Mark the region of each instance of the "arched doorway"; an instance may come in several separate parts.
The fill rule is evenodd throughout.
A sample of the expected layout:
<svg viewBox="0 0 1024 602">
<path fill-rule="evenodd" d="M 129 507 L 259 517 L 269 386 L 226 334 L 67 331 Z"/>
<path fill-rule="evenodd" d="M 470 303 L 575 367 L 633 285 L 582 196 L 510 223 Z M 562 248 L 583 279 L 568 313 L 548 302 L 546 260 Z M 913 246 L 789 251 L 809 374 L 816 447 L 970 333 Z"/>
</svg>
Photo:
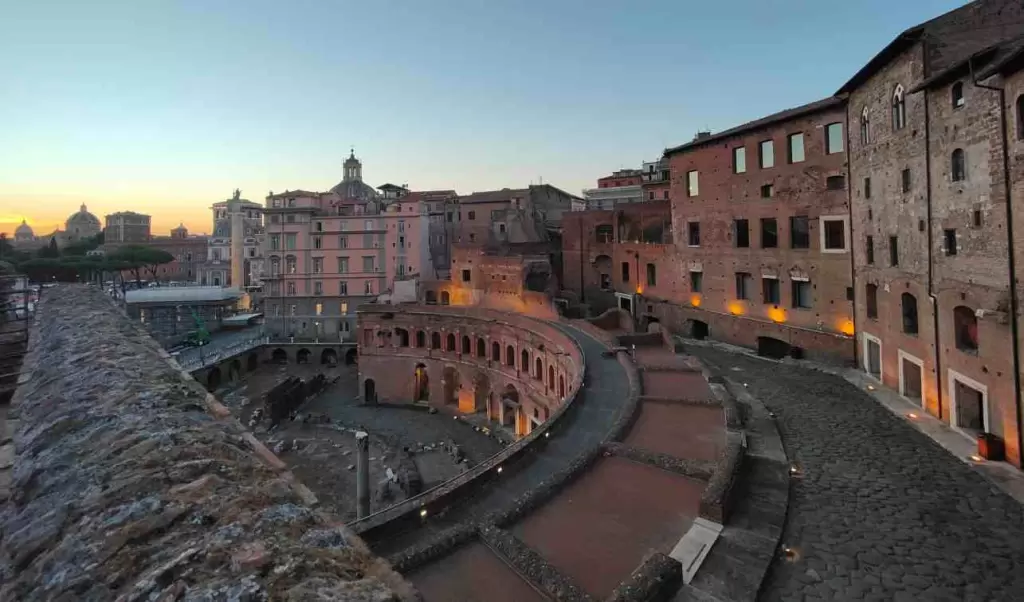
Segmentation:
<svg viewBox="0 0 1024 602">
<path fill-rule="evenodd" d="M 257 353 L 250 353 L 247 359 L 247 371 L 255 371 L 258 367 L 259 361 L 259 357 Z"/>
<path fill-rule="evenodd" d="M 549 365 L 548 370 L 548 388 L 552 390 L 555 388 L 555 371 L 553 366 Z"/>
<path fill-rule="evenodd" d="M 425 298 L 427 304 L 431 304 L 433 305 L 437 304 L 437 295 L 435 291 L 430 290 L 426 291 Z"/>
<path fill-rule="evenodd" d="M 278 364 L 287 364 L 288 359 L 287 352 L 281 348 L 277 348 L 273 350 L 271 357 L 273 363 Z"/>
<path fill-rule="evenodd" d="M 305 364 L 309 363 L 311 352 L 305 348 L 301 348 L 297 353 L 296 359 L 298 364 Z"/>
<path fill-rule="evenodd" d="M 356 348 L 350 348 L 345 355 L 345 365 L 351 366 L 356 364 L 358 360 L 358 353 Z"/>
<path fill-rule="evenodd" d="M 566 393 L 565 388 L 565 379 L 564 375 L 559 375 L 559 382 L 558 393 L 559 397 L 564 399 Z"/>
<path fill-rule="evenodd" d="M 413 400 L 416 402 L 425 402 L 429 401 L 429 377 L 426 366 L 421 363 L 416 365 L 414 372 L 414 389 Z"/>
<path fill-rule="evenodd" d="M 440 299 L 441 305 L 449 305 L 450 303 L 450 295 L 448 291 L 442 291 L 440 295 Z"/>
<path fill-rule="evenodd" d="M 443 370 L 442 374 L 443 392 L 443 403 L 448 404 L 457 404 L 459 400 L 459 395 L 460 383 L 459 374 L 455 367 L 451 366 L 446 366 Z"/>
<path fill-rule="evenodd" d="M 452 352 L 456 352 L 456 338 L 454 333 L 449 333 L 446 338 L 446 351 Z"/>
<path fill-rule="evenodd" d="M 491 397 L 490 390 L 490 384 L 488 376 L 482 370 L 477 372 L 474 379 L 474 411 L 480 411 L 487 408 L 488 399 Z"/>
<path fill-rule="evenodd" d="M 375 381 L 369 378 L 364 381 L 364 403 L 376 403 L 376 398 Z"/>
<path fill-rule="evenodd" d="M 338 359 L 337 352 L 332 348 L 325 348 L 321 354 L 321 364 L 333 366 L 338 364 Z"/>
<path fill-rule="evenodd" d="M 219 368 L 213 367 L 207 375 L 207 389 L 210 391 L 214 391 L 220 386 L 222 378 Z"/>
<path fill-rule="evenodd" d="M 707 339 L 710 335 L 710 329 L 708 323 L 698 320 L 690 320 L 691 337 L 695 339 L 700 340 Z"/>
<path fill-rule="evenodd" d="M 508 384 L 502 393 L 500 399 L 501 408 L 500 417 L 500 423 L 502 426 L 516 428 L 516 415 L 519 408 L 519 395 L 517 390 L 512 384 Z"/>
</svg>

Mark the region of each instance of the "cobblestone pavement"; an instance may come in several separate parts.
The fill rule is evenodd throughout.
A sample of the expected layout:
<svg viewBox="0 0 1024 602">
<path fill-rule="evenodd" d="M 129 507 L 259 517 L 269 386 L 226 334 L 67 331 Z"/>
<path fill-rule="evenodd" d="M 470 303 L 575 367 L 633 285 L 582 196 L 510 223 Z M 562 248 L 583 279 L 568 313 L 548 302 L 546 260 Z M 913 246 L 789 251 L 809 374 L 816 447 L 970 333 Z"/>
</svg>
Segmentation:
<svg viewBox="0 0 1024 602">
<path fill-rule="evenodd" d="M 936 601 L 940 600 L 995 601 L 1024 600 L 1024 509 L 969 467 L 840 377 L 711 348 L 690 345 L 686 350 L 722 370 L 726 377 L 748 384 L 748 390 L 775 413 L 789 459 L 800 467 L 804 474 L 793 482 L 783 542 L 797 551 L 796 561 L 776 560 L 763 584 L 760 598 L 768 601 L 855 600 Z"/>
</svg>

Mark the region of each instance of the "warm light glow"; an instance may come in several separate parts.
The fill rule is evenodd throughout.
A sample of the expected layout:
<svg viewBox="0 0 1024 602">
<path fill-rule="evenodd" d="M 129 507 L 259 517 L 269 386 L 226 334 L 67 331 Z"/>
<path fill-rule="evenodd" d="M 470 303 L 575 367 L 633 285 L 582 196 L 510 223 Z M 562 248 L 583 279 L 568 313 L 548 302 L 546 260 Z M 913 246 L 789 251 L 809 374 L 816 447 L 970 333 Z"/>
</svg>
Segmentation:
<svg viewBox="0 0 1024 602">
<path fill-rule="evenodd" d="M 549 438 L 550 436 L 550 432 L 545 432 L 544 436 L 546 437 L 544 438 Z"/>
<path fill-rule="evenodd" d="M 642 294 L 643 290 L 643 287 L 639 285 L 636 288 L 636 294 Z"/>
<path fill-rule="evenodd" d="M 774 306 L 768 309 L 768 316 L 772 321 L 777 323 L 781 323 L 786 321 L 786 314 L 785 310 L 776 306 Z"/>
<path fill-rule="evenodd" d="M 700 295 L 692 295 L 690 300 L 691 306 L 696 307 L 700 307 L 701 303 L 702 300 Z"/>
<path fill-rule="evenodd" d="M 984 462 L 984 458 L 980 456 L 975 454 L 975 455 L 970 456 L 970 459 L 975 462 Z"/>
<path fill-rule="evenodd" d="M 914 413 L 915 412 L 911 412 L 907 414 L 908 418 L 915 420 L 919 417 L 918 414 Z"/>
<path fill-rule="evenodd" d="M 876 388 L 872 385 L 867 385 L 867 387 L 866 387 L 868 391 L 874 391 L 875 389 Z"/>
<path fill-rule="evenodd" d="M 855 333 L 854 325 L 853 321 L 849 319 L 845 319 L 839 323 L 839 331 L 845 335 L 849 336 L 853 336 Z"/>
<path fill-rule="evenodd" d="M 744 314 L 746 309 L 743 303 L 739 301 L 733 301 L 728 304 L 727 309 L 730 314 L 739 316 Z"/>
<path fill-rule="evenodd" d="M 421 518 L 425 518 L 427 515 L 427 510 L 424 508 L 420 510 L 420 514 Z"/>
<path fill-rule="evenodd" d="M 503 468 L 502 466 L 498 466 L 496 472 L 499 474 L 501 474 L 503 470 Z"/>
</svg>

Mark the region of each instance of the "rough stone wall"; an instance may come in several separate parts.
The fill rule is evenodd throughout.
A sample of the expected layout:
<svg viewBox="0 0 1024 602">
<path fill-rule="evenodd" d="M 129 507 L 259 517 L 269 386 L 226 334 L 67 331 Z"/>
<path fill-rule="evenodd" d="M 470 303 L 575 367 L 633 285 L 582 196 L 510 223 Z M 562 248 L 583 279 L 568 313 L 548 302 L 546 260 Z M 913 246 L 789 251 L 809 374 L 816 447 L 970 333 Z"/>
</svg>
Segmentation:
<svg viewBox="0 0 1024 602">
<path fill-rule="evenodd" d="M 845 114 L 840 104 L 824 109 L 670 155 L 672 182 L 673 273 L 679 274 L 679 281 L 667 294 L 663 291 L 644 293 L 709 314 L 706 320 L 729 321 L 732 315 L 742 316 L 745 329 L 752 320 L 783 332 L 782 341 L 799 334 L 787 332 L 789 326 L 835 334 L 852 332 L 853 307 L 846 290 L 852 285 L 850 251 L 828 252 L 823 248 L 823 217 L 847 219 L 849 212 L 847 192 L 849 177 L 842 189 L 828 189 L 828 176 L 847 176 L 845 152 L 826 154 L 826 125 L 841 122 L 846 137 Z M 807 216 L 809 224 L 809 249 L 791 248 L 791 216 Z M 793 281 L 806 278 L 811 284 L 811 308 L 794 308 Z M 762 248 L 761 220 L 775 218 L 777 226 L 777 248 Z M 780 304 L 764 304 L 762 276 L 774 276 L 779 282 Z M 792 163 L 788 160 L 788 135 L 803 132 L 804 161 Z M 774 166 L 762 169 L 759 162 L 759 143 L 771 139 L 774 144 Z M 735 219 L 748 219 L 749 248 L 737 248 Z M 745 147 L 745 173 L 733 173 L 733 148 Z M 750 274 L 746 300 L 737 298 L 736 273 Z M 688 196 L 687 173 L 698 171 L 698 195 Z M 699 226 L 699 244 L 690 245 L 689 232 L 690 223 Z M 703 274 L 700 292 L 692 284 L 691 271 Z M 762 197 L 762 186 L 772 185 L 771 197 Z M 852 357 L 852 341 L 846 354 Z M 845 241 L 850 249 L 849 229 Z"/>
<path fill-rule="evenodd" d="M 369 379 L 378 401 L 406 403 L 413 401 L 416 395 L 415 369 L 421 363 L 428 377 L 429 404 L 464 412 L 485 411 L 493 418 L 498 418 L 500 400 L 510 386 L 516 389 L 523 412 L 520 433 L 529 432 L 528 422 L 532 419 L 543 422 L 561 406 L 563 399 L 571 397 L 581 384 L 583 362 L 578 349 L 569 337 L 551 325 L 514 314 L 503 314 L 475 308 L 445 308 L 429 306 L 401 306 L 398 310 L 364 307 L 359 312 L 359 358 L 361 392 L 365 395 Z M 493 353 L 497 342 L 501 357 L 495 362 Z M 512 349 L 512 366 L 508 362 L 508 347 Z M 407 346 L 403 344 L 402 331 L 407 332 Z M 541 361 L 540 379 L 537 370 L 537 358 Z M 522 363 L 524 351 L 528 358 L 528 366 Z M 440 348 L 433 348 L 436 333 Z M 482 341 L 484 354 L 479 354 Z M 469 352 L 463 352 L 467 343 Z"/>
<path fill-rule="evenodd" d="M 51 289 L 39 305 L 25 367 L 28 371 L 12 400 L 20 422 L 14 438 L 16 453 L 11 497 L 0 510 L 0 600 L 42 600 L 391 600 L 413 596 L 412 591 L 347 528 L 316 510 L 314 497 L 205 390 L 180 370 L 138 324 L 130 322 L 96 288 L 71 285 Z"/>
<path fill-rule="evenodd" d="M 1024 267 L 1024 189 L 1024 112 L 1017 107 L 1024 109 L 1024 71 L 1020 71 L 1003 79 L 989 82 L 995 85 L 1005 85 L 1005 104 L 1004 109 L 1007 119 L 1008 152 L 1011 188 L 1010 193 L 1010 201 L 1012 210 L 1013 242 L 1012 252 L 1014 257 L 1016 295 L 1018 300 L 1017 317 L 1019 328 L 1017 345 L 1019 353 L 1024 352 L 1024 328 L 1019 327 L 1024 324 L 1024 308 L 1020 305 L 1024 297 L 1024 279 L 1020 275 Z M 1019 367 L 1022 371 L 1019 375 L 1018 383 L 1024 383 L 1024 360 Z"/>
</svg>

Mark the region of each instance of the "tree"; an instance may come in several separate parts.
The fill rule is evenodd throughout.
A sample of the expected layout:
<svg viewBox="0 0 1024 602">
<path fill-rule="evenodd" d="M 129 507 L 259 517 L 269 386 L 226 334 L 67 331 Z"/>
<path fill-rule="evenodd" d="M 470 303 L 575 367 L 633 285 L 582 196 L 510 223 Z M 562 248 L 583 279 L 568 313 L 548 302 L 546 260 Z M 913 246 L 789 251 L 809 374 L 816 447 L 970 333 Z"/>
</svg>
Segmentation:
<svg viewBox="0 0 1024 602">
<path fill-rule="evenodd" d="M 55 237 L 51 237 L 48 245 L 39 249 L 37 254 L 39 258 L 60 258 L 60 252 Z"/>
<path fill-rule="evenodd" d="M 144 270 L 152 275 L 154 281 L 159 284 L 157 273 L 159 266 L 173 261 L 174 257 L 164 250 L 140 245 L 125 245 L 117 249 L 114 253 L 110 255 L 110 259 L 118 262 L 122 262 L 135 278 L 137 286 L 141 286 L 141 276 Z"/>
</svg>

